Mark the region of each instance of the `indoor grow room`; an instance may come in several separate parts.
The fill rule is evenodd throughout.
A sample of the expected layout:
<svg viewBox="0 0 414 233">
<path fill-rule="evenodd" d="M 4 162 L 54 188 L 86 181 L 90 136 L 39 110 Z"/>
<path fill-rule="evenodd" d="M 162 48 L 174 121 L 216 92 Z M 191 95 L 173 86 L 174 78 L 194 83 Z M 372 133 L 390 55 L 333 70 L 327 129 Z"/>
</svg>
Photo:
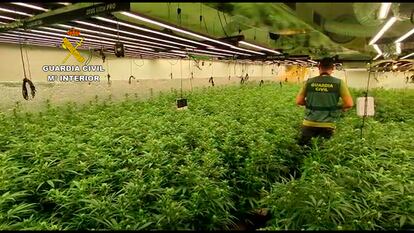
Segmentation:
<svg viewBox="0 0 414 233">
<path fill-rule="evenodd" d="M 340 3 L 222 2 L 2 2 L 0 8 L 0 230 L 404 230 L 414 230 L 414 72 L 414 38 L 413 3 Z M 343 81 L 349 88 L 355 107 L 338 115 L 335 132 L 330 140 L 314 139 L 306 148 L 297 144 L 306 108 L 296 105 L 295 99 L 302 85 L 320 74 L 317 66 L 325 56 L 334 60 L 333 76 Z"/>
</svg>

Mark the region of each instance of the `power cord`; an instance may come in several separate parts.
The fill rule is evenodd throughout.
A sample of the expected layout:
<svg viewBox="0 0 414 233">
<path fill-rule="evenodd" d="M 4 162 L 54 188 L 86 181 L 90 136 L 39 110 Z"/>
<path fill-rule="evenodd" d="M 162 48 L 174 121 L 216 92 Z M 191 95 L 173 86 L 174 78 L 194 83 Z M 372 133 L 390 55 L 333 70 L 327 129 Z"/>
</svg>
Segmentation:
<svg viewBox="0 0 414 233">
<path fill-rule="evenodd" d="M 29 96 L 28 91 L 26 84 L 29 84 L 31 91 L 32 98 L 34 98 L 36 91 L 36 89 L 32 81 L 29 79 L 27 77 L 24 60 L 23 51 L 22 40 L 20 37 L 20 49 L 22 64 L 23 65 L 24 77 L 22 87 L 22 94 L 24 99 L 29 100 Z M 28 68 L 29 68 L 30 71 L 30 65 Z M 26 54 L 27 56 L 27 52 L 26 50 Z"/>
<path fill-rule="evenodd" d="M 221 27 L 226 37 L 228 37 L 228 35 L 225 30 L 222 22 L 221 17 L 218 10 L 215 11 L 217 11 L 217 15 L 218 15 Z"/>
</svg>

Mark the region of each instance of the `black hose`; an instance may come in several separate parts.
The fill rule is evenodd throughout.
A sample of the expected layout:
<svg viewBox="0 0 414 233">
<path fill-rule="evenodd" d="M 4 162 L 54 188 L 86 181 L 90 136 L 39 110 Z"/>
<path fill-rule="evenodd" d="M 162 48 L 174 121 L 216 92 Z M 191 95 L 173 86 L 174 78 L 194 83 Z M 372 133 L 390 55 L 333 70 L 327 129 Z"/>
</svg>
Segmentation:
<svg viewBox="0 0 414 233">
<path fill-rule="evenodd" d="M 28 92 L 26 84 L 28 83 L 31 90 L 32 99 L 33 98 L 34 98 L 36 91 L 36 89 L 33 83 L 30 79 L 27 78 L 25 67 L 24 59 L 23 54 L 23 50 L 21 40 L 20 41 L 20 49 L 22 64 L 23 65 L 24 77 L 22 87 L 22 94 L 24 99 L 28 100 L 29 98 Z M 26 55 L 27 57 L 27 52 Z"/>
<path fill-rule="evenodd" d="M 135 81 L 135 77 L 131 75 L 129 78 L 129 84 L 131 84 L 131 79 L 134 79 Z"/>
<path fill-rule="evenodd" d="M 23 98 L 27 100 L 29 99 L 28 91 L 26 85 L 28 83 L 31 90 L 32 99 L 33 98 L 34 98 L 36 90 L 35 86 L 34 85 L 31 80 L 27 79 L 28 78 L 24 78 L 23 81 L 22 90 Z"/>
<path fill-rule="evenodd" d="M 211 83 L 214 88 L 215 83 L 214 85 L 214 81 L 213 77 L 210 77 L 209 82 L 210 83 Z"/>
</svg>

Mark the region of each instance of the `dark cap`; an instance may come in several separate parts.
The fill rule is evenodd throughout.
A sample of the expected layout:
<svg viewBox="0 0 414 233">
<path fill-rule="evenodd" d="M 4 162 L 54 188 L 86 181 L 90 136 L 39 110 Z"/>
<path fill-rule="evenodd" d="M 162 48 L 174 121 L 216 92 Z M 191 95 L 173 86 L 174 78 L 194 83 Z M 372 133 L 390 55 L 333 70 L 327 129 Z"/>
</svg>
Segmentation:
<svg viewBox="0 0 414 233">
<path fill-rule="evenodd" d="M 319 65 L 323 68 L 332 68 L 334 67 L 334 63 L 335 63 L 333 59 L 334 58 L 326 57 L 324 58 L 321 60 L 320 59 Z"/>
</svg>

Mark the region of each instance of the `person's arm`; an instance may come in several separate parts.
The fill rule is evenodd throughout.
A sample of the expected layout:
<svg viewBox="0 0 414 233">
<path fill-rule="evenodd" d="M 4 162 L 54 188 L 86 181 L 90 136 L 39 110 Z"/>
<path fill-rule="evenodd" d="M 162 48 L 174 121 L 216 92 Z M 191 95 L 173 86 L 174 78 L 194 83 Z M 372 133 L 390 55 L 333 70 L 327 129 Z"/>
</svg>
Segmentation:
<svg viewBox="0 0 414 233">
<path fill-rule="evenodd" d="M 305 92 L 305 89 L 306 81 L 301 88 L 296 98 L 296 104 L 301 106 L 305 106 L 306 105 L 305 94 L 306 96 Z"/>
<path fill-rule="evenodd" d="M 343 111 L 346 111 L 352 108 L 354 104 L 353 105 L 353 100 L 348 88 L 348 87 L 344 81 L 342 80 L 341 79 L 340 95 L 343 103 L 342 106 Z"/>
</svg>

